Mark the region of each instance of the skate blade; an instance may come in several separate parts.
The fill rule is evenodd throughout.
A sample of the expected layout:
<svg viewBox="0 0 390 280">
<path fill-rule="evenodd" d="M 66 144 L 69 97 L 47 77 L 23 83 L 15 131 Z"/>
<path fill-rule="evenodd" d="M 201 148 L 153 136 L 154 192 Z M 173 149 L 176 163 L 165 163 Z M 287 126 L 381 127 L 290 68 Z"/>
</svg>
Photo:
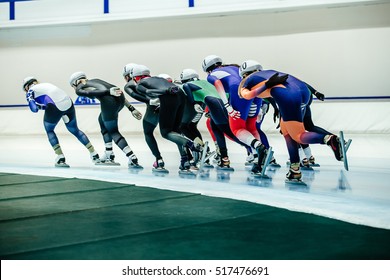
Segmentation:
<svg viewBox="0 0 390 280">
<path fill-rule="evenodd" d="M 314 163 L 316 164 L 310 164 L 310 167 L 320 167 L 320 164 Z"/>
<path fill-rule="evenodd" d="M 265 174 L 263 175 L 260 173 L 251 173 L 251 175 L 253 178 L 260 179 L 266 179 L 271 180 L 272 178 Z"/>
<path fill-rule="evenodd" d="M 57 164 L 56 162 L 55 167 L 60 168 L 69 168 L 70 166 L 69 165 L 65 163 L 59 164 Z"/>
<path fill-rule="evenodd" d="M 204 164 L 203 168 L 212 169 L 215 167 L 211 164 Z"/>
<path fill-rule="evenodd" d="M 234 168 L 230 167 L 222 167 L 218 166 L 215 168 L 219 171 L 226 172 L 234 172 Z"/>
<path fill-rule="evenodd" d="M 287 179 L 286 178 L 285 183 L 293 185 L 306 186 L 307 186 L 307 184 L 301 180 L 295 179 L 290 179 L 292 180 Z"/>
<path fill-rule="evenodd" d="M 309 167 L 305 166 L 300 166 L 300 169 L 306 171 L 313 171 L 314 170 L 310 165 Z"/>
<path fill-rule="evenodd" d="M 167 169 L 163 168 L 157 168 L 159 169 L 153 168 L 152 171 L 154 173 L 159 173 L 168 174 L 169 172 Z"/>
<path fill-rule="evenodd" d="M 270 162 L 269 167 L 280 168 L 281 168 L 281 165 L 277 163 L 271 163 Z"/>
<path fill-rule="evenodd" d="M 94 164 L 97 166 L 120 166 L 120 163 L 116 162 L 98 162 Z"/>
<path fill-rule="evenodd" d="M 128 169 L 138 170 L 142 170 L 144 168 L 142 166 L 138 165 L 128 165 Z"/>
<path fill-rule="evenodd" d="M 179 170 L 178 173 L 180 176 L 188 177 L 186 176 L 191 177 L 196 177 L 197 174 L 189 170 Z"/>
</svg>

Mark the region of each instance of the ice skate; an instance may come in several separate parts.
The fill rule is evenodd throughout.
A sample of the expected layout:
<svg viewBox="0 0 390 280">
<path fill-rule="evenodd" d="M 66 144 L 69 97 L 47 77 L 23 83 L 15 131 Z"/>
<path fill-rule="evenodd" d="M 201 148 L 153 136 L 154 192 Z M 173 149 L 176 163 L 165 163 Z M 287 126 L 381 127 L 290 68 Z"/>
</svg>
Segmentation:
<svg viewBox="0 0 390 280">
<path fill-rule="evenodd" d="M 286 174 L 286 178 L 285 182 L 288 184 L 290 184 L 299 185 L 305 186 L 308 185 L 301 180 L 302 176 L 302 174 L 299 168 L 299 163 L 291 163 L 289 170 L 290 171 Z"/>
<path fill-rule="evenodd" d="M 315 158 L 312 156 L 310 156 L 309 161 L 309 165 L 312 167 L 320 167 L 320 164 L 319 164 L 315 162 Z"/>
<path fill-rule="evenodd" d="M 258 163 L 254 163 L 252 167 L 251 172 L 250 171 L 251 176 L 257 179 L 271 179 L 270 177 L 264 174 L 263 176 L 262 171 L 262 170 L 260 166 L 259 167 Z"/>
<path fill-rule="evenodd" d="M 113 152 L 111 151 L 105 151 L 104 157 L 100 159 L 100 161 L 95 163 L 95 165 L 104 166 L 119 166 L 120 164 L 114 161 L 115 157 L 115 156 Z"/>
<path fill-rule="evenodd" d="M 348 150 L 350 145 L 352 141 L 350 138 L 346 143 L 344 139 L 344 135 L 343 131 L 340 131 L 340 141 L 339 141 L 341 149 L 342 157 L 342 162 L 343 160 L 345 170 L 349 170 L 347 155 L 347 150 Z"/>
<path fill-rule="evenodd" d="M 259 159 L 259 164 L 258 164 L 261 168 L 261 175 L 264 179 L 266 177 L 265 173 L 267 168 L 270 163 L 270 162 L 273 157 L 273 152 L 272 147 L 269 147 L 268 150 L 265 150 L 265 154 L 262 155 L 262 159 L 260 162 L 260 156 Z"/>
<path fill-rule="evenodd" d="M 276 168 L 280 168 L 282 166 L 278 163 L 277 163 L 275 158 L 273 156 L 269 164 L 269 166 Z"/>
<path fill-rule="evenodd" d="M 91 153 L 90 155 L 92 162 L 96 165 L 98 163 L 100 163 L 100 159 L 98 154 L 95 152 L 96 153 Z"/>
<path fill-rule="evenodd" d="M 178 175 L 191 176 L 196 176 L 196 173 L 192 172 L 190 169 L 190 164 L 187 156 L 182 156 L 180 164 L 178 173 L 180 174 Z"/>
<path fill-rule="evenodd" d="M 135 169 L 139 170 L 144 168 L 142 166 L 138 164 L 138 160 L 136 156 L 133 154 L 132 154 L 128 157 L 129 159 L 128 164 L 128 168 L 131 169 Z"/>
<path fill-rule="evenodd" d="M 225 157 L 221 159 L 216 168 L 219 171 L 226 171 L 233 172 L 234 170 L 234 168 L 230 167 L 230 161 L 228 157 Z"/>
<path fill-rule="evenodd" d="M 302 170 L 313 170 L 313 169 L 310 165 L 309 159 L 305 158 L 300 161 L 300 166 Z"/>
<path fill-rule="evenodd" d="M 170 172 L 166 169 L 165 168 L 165 164 L 163 160 L 164 159 L 159 159 L 154 162 L 152 172 L 157 173 L 164 173 L 166 174 Z"/>
<path fill-rule="evenodd" d="M 250 167 L 253 166 L 255 159 L 254 153 L 253 155 L 252 153 L 248 155 L 246 159 L 245 165 L 246 167 Z"/>
<path fill-rule="evenodd" d="M 339 137 L 338 137 L 335 135 L 327 135 L 325 138 L 325 142 L 332 150 L 335 156 L 335 157 L 338 161 L 342 161 L 343 159 L 342 146 L 344 145 L 341 145 Z M 340 134 L 341 136 L 341 131 Z M 343 142 L 344 144 L 344 141 Z"/>
<path fill-rule="evenodd" d="M 65 168 L 69 168 L 70 167 L 65 161 L 65 157 L 62 155 L 58 155 L 60 156 L 57 156 L 55 163 L 55 167 Z"/>
</svg>

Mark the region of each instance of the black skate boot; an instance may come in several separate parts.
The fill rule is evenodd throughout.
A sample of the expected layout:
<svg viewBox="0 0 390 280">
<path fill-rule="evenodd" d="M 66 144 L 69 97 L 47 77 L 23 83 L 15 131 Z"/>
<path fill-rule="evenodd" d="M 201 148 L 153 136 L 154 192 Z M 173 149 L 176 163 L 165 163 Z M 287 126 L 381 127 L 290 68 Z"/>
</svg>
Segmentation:
<svg viewBox="0 0 390 280">
<path fill-rule="evenodd" d="M 305 183 L 301 180 L 302 174 L 299 167 L 299 163 L 291 163 L 289 170 L 290 171 L 286 174 L 286 178 L 285 182 L 291 184 L 301 185 L 306 186 L 306 183 Z"/>
<path fill-rule="evenodd" d="M 342 161 L 343 159 L 342 155 L 341 146 L 339 138 L 335 135 L 328 135 L 326 136 L 325 137 L 324 142 L 331 148 L 335 156 L 335 157 L 338 161 Z"/>
<path fill-rule="evenodd" d="M 143 169 L 143 168 L 140 164 L 139 166 L 138 160 L 134 153 L 131 152 L 131 153 L 128 158 L 128 168 L 131 169 Z"/>
<path fill-rule="evenodd" d="M 258 164 L 259 166 L 263 166 L 265 159 L 266 159 L 267 151 L 266 147 L 262 144 L 258 145 L 260 146 L 257 146 L 256 150 L 258 157 Z"/>
<path fill-rule="evenodd" d="M 165 164 L 163 160 L 164 159 L 159 159 L 154 162 L 152 172 L 164 173 L 168 173 L 170 172 L 166 169 L 165 168 Z"/>
<path fill-rule="evenodd" d="M 182 155 L 181 160 L 178 173 L 181 175 L 187 175 L 196 176 L 196 173 L 192 172 L 190 169 L 191 166 L 187 156 L 183 156 Z"/>
</svg>

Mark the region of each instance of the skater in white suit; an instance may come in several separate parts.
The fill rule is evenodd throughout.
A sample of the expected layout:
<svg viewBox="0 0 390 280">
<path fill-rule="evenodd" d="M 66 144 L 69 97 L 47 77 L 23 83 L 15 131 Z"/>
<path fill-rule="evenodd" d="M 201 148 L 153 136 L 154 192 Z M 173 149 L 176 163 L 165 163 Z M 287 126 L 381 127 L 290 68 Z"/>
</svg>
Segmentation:
<svg viewBox="0 0 390 280">
<path fill-rule="evenodd" d="M 99 162 L 99 156 L 85 133 L 78 128 L 75 109 L 72 99 L 61 89 L 50 83 L 39 83 L 35 77 L 26 77 L 23 81 L 23 89 L 26 93 L 26 97 L 29 107 L 32 112 L 36 113 L 40 110 L 44 110 L 44 126 L 50 143 L 57 157 L 55 161 L 55 167 L 69 167 L 66 161 L 57 136 L 54 130 L 62 117 L 67 129 L 86 147 L 89 152 L 92 160 L 95 163 Z"/>
</svg>

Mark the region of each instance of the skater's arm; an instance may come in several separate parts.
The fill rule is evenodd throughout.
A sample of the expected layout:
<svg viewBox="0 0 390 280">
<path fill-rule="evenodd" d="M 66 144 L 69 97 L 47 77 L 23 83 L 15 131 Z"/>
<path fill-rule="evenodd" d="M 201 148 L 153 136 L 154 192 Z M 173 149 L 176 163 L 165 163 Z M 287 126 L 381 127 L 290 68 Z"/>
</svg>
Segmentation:
<svg viewBox="0 0 390 280">
<path fill-rule="evenodd" d="M 309 90 L 310 90 L 311 94 L 315 95 L 317 98 L 318 99 L 322 101 L 324 101 L 325 95 L 319 92 L 310 85 L 309 84 L 305 83 Z"/>
<path fill-rule="evenodd" d="M 26 94 L 26 99 L 28 103 L 29 107 L 32 112 L 37 113 L 39 110 L 39 108 L 34 98 L 34 92 L 33 90 L 29 90 Z"/>
<path fill-rule="evenodd" d="M 76 93 L 77 95 L 91 98 L 100 97 L 106 95 L 110 95 L 110 90 L 108 89 L 98 89 L 91 87 L 87 84 L 80 83 L 77 87 L 76 89 Z"/>
</svg>

